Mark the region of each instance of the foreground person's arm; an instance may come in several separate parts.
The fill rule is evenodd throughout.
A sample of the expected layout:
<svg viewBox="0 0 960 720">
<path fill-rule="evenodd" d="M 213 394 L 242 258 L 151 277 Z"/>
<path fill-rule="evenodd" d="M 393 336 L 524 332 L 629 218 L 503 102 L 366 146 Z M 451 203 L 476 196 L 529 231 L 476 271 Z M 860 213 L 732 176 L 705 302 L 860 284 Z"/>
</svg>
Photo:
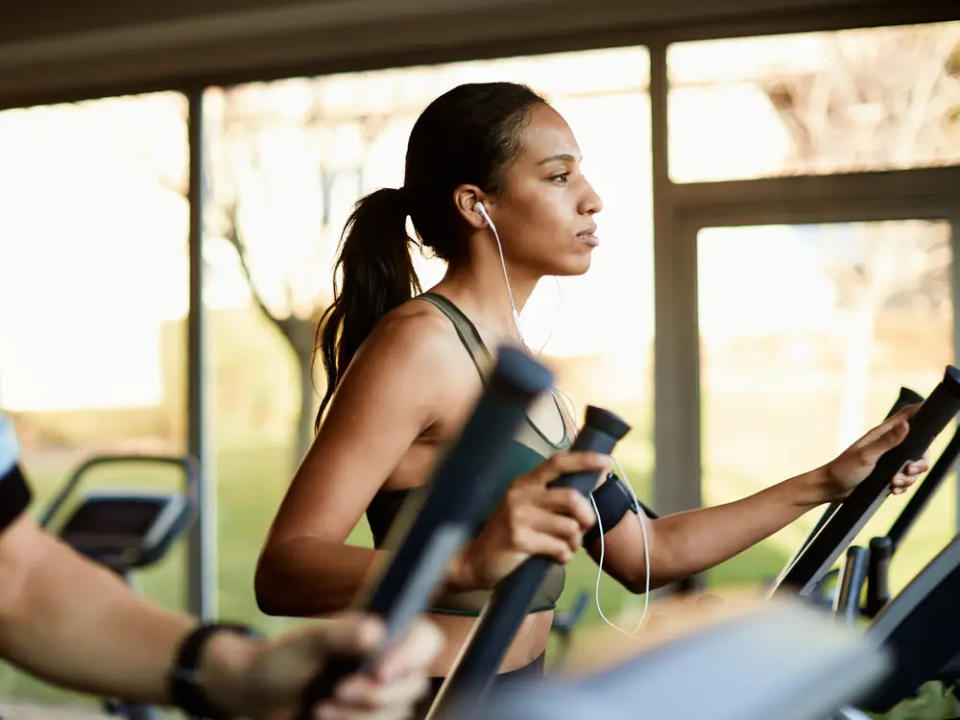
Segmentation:
<svg viewBox="0 0 960 720">
<path fill-rule="evenodd" d="M 148 703 L 171 704 L 169 678 L 179 646 L 197 625 L 196 619 L 163 610 L 131 592 L 117 576 L 80 556 L 41 529 L 31 519 L 21 516 L 0 537 L 0 656 L 48 681 L 78 690 Z M 223 631 L 212 634 L 200 654 L 197 683 L 212 706 L 231 716 L 264 717 L 278 711 L 293 711 L 307 682 L 321 669 L 331 653 L 366 653 L 377 646 L 382 629 L 378 623 L 353 617 L 342 617 L 265 641 Z M 438 632 L 424 621 L 406 639 L 386 654 L 372 677 L 347 677 L 329 708 L 360 718 L 405 717 L 426 686 L 425 669 L 439 650 Z"/>
</svg>

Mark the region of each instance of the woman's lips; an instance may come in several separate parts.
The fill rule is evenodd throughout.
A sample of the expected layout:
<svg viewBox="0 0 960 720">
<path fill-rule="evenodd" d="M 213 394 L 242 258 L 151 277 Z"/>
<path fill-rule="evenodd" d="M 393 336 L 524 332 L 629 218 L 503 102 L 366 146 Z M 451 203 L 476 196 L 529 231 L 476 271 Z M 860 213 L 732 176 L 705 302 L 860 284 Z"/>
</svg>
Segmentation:
<svg viewBox="0 0 960 720">
<path fill-rule="evenodd" d="M 577 240 L 595 248 L 599 244 L 599 240 L 595 235 L 597 229 L 596 225 L 576 235 Z"/>
</svg>

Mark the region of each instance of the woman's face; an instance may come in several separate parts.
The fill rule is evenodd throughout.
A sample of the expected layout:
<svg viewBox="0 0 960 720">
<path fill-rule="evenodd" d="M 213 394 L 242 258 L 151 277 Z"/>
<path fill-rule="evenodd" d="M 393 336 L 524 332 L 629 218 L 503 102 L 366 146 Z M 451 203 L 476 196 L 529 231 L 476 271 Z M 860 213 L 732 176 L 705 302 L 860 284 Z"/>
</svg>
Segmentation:
<svg viewBox="0 0 960 720">
<path fill-rule="evenodd" d="M 511 264 L 523 267 L 538 275 L 580 275 L 589 268 L 591 252 L 598 243 L 593 215 L 602 209 L 602 202 L 581 171 L 581 153 L 573 134 L 562 116 L 547 104 L 538 104 L 531 108 L 528 121 L 522 133 L 518 155 L 506 169 L 503 190 L 490 198 L 487 208 L 499 231 L 505 256 Z"/>
</svg>

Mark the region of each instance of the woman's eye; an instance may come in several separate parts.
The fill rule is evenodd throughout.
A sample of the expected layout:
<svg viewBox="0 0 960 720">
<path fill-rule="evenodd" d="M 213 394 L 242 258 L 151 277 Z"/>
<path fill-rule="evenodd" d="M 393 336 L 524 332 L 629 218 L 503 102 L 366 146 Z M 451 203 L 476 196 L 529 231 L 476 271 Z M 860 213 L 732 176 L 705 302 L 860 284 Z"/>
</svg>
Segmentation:
<svg viewBox="0 0 960 720">
<path fill-rule="evenodd" d="M 570 172 L 565 172 L 550 177 L 552 181 L 562 183 L 566 183 L 569 177 Z"/>
</svg>

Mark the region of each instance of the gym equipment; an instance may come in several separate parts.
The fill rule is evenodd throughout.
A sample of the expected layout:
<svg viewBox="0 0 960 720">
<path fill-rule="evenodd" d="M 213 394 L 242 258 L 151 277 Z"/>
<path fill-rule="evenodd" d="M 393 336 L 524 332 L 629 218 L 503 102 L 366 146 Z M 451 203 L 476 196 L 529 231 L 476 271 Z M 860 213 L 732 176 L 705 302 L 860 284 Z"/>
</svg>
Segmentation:
<svg viewBox="0 0 960 720">
<path fill-rule="evenodd" d="M 539 588 L 553 564 L 552 559 L 542 556 L 529 558 L 498 584 L 484 608 L 451 672 L 441 688 L 428 717 L 455 717 L 459 720 L 469 720 L 480 707 L 504 656 L 522 623 Z M 588 405 L 585 415 L 585 422 L 572 447 L 572 451 L 591 451 L 609 454 L 631 427 L 611 412 Z M 585 472 L 565 475 L 551 482 L 549 486 L 572 488 L 585 497 L 589 496 L 597 480 L 596 473 Z"/>
<path fill-rule="evenodd" d="M 874 711 L 885 711 L 901 699 L 914 693 L 922 683 L 935 677 L 960 649 L 960 624 L 956 620 L 956 606 L 960 591 L 960 536 L 957 536 L 925 567 L 907 587 L 882 610 L 866 633 L 867 639 L 888 649 L 895 662 L 880 684 L 860 698 L 856 705 Z"/>
<path fill-rule="evenodd" d="M 869 617 L 874 617 L 890 599 L 888 576 L 890 561 L 920 514 L 929 503 L 932 497 L 953 470 L 960 455 L 960 429 L 953 436 L 927 475 L 914 492 L 886 535 L 872 538 L 869 544 L 870 562 L 868 574 L 866 602 L 862 612 Z"/>
<path fill-rule="evenodd" d="M 907 462 L 921 457 L 935 437 L 954 417 L 960 409 L 960 370 L 948 365 L 943 379 L 924 402 L 911 420 L 909 433 L 900 444 L 883 455 L 872 472 L 828 518 L 817 533 L 801 551 L 793 562 L 787 565 L 776 582 L 774 590 L 788 588 L 803 596 L 811 596 L 822 578 L 887 496 L 890 481 Z"/>
<path fill-rule="evenodd" d="M 912 404 L 922 403 L 925 400 L 923 396 L 909 388 L 905 387 L 901 387 L 897 398 L 895 402 L 884 418 L 884 422 L 905 407 Z M 815 525 L 803 542 L 791 560 L 791 563 L 795 561 L 830 518 L 830 517 L 839 507 L 840 503 L 830 503 L 823 512 Z"/>
<path fill-rule="evenodd" d="M 579 720 L 596 717 L 613 720 L 709 718 L 715 720 L 820 720 L 844 702 L 870 688 L 890 666 L 889 656 L 855 633 L 804 607 L 774 606 L 741 618 L 723 621 L 703 631 L 669 642 L 588 677 L 564 678 L 554 676 L 538 681 L 520 681 L 493 692 L 479 716 L 482 720 Z M 453 716 L 444 716 L 439 720 L 453 720 Z"/>
<path fill-rule="evenodd" d="M 450 559 L 476 528 L 493 510 L 512 478 L 498 478 L 496 471 L 531 401 L 551 386 L 552 376 L 549 371 L 520 350 L 504 346 L 499 349 L 496 364 L 480 399 L 457 441 L 441 461 L 434 473 L 427 492 L 420 494 L 423 504 L 408 503 L 391 528 L 387 544 L 397 548 L 380 575 L 368 588 L 360 607 L 366 612 L 380 616 L 387 626 L 387 642 L 403 633 L 415 616 L 426 607 L 430 596 L 445 574 Z M 310 710 L 319 701 L 330 696 L 335 685 L 342 677 L 367 668 L 373 659 L 340 657 L 332 660 L 305 691 L 300 713 L 301 718 L 310 718 Z"/>
<path fill-rule="evenodd" d="M 198 464 L 193 456 L 143 455 L 100 455 L 87 460 L 76 469 L 41 515 L 40 524 L 58 534 L 61 539 L 76 550 L 120 575 L 129 586 L 135 587 L 132 570 L 150 566 L 162 559 L 173 544 L 191 525 L 196 516 L 198 477 Z M 182 471 L 184 479 L 181 492 L 147 492 L 136 490 L 100 490 L 86 493 L 61 524 L 54 523 L 92 470 L 118 465 L 133 466 L 166 466 Z M 104 706 L 109 713 L 121 715 L 131 720 L 152 720 L 160 716 L 152 706 L 106 699 Z"/>
</svg>

